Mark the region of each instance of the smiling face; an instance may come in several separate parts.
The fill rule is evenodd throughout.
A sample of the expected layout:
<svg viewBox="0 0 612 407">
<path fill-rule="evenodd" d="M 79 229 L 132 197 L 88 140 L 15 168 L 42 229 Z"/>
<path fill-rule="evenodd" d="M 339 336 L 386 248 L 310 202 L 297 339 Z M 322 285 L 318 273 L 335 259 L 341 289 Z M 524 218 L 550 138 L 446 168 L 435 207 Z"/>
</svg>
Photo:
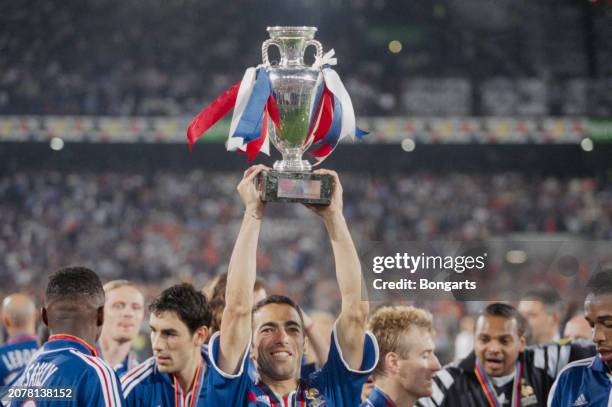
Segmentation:
<svg viewBox="0 0 612 407">
<path fill-rule="evenodd" d="M 104 308 L 104 322 L 102 335 L 118 342 L 127 342 L 132 340 L 138 335 L 144 316 L 144 299 L 142 293 L 134 287 L 129 285 L 125 285 L 114 289 L 107 293 Z"/>
<path fill-rule="evenodd" d="M 303 354 L 305 347 L 305 337 L 301 318 L 296 309 L 286 304 L 267 304 L 256 311 L 253 317 L 253 330 L 254 334 L 253 347 L 253 357 L 257 364 L 259 372 L 264 380 L 268 379 L 276 381 L 298 378 Z"/>
<path fill-rule="evenodd" d="M 590 293 L 585 300 L 585 317 L 593 331 L 592 335 L 592 339 L 596 346 L 599 354 L 604 362 L 610 367 L 612 367 L 612 293 L 596 295 Z"/>
<path fill-rule="evenodd" d="M 432 379 L 434 375 L 441 367 L 439 362 L 434 352 L 435 347 L 432 335 L 429 330 L 421 328 L 415 328 L 410 330 L 405 339 L 409 344 L 410 350 L 405 358 L 399 358 L 397 365 L 397 377 L 402 388 L 409 394 L 416 398 L 431 396 L 432 392 Z"/>
<path fill-rule="evenodd" d="M 525 345 L 525 338 L 518 335 L 518 325 L 515 319 L 501 316 L 481 315 L 477 321 L 475 335 L 475 353 L 488 376 L 495 377 L 499 377 L 511 374 L 514 370 L 516 361 L 520 352 L 524 351 Z"/>
<path fill-rule="evenodd" d="M 200 337 L 198 330 L 192 335 L 187 326 L 178 316 L 175 312 L 169 311 L 152 313 L 150 317 L 151 341 L 153 352 L 159 371 L 165 373 L 177 373 L 183 370 L 196 358 L 199 353 L 205 337 Z"/>
</svg>

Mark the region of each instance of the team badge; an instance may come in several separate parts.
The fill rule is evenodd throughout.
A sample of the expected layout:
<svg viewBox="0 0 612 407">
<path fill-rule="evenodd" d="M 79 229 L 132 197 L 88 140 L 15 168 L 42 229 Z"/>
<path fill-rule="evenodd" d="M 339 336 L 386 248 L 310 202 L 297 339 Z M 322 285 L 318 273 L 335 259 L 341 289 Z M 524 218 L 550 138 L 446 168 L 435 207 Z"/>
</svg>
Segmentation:
<svg viewBox="0 0 612 407">
<path fill-rule="evenodd" d="M 307 389 L 304 393 L 305 398 L 308 399 L 308 406 L 311 407 L 323 407 L 325 406 L 325 402 L 322 398 L 318 389 L 314 388 L 309 388 L 311 389 Z"/>
<path fill-rule="evenodd" d="M 527 384 L 522 384 L 521 389 L 521 406 L 528 406 L 533 405 L 538 403 L 538 401 L 534 391 L 533 387 Z"/>
</svg>

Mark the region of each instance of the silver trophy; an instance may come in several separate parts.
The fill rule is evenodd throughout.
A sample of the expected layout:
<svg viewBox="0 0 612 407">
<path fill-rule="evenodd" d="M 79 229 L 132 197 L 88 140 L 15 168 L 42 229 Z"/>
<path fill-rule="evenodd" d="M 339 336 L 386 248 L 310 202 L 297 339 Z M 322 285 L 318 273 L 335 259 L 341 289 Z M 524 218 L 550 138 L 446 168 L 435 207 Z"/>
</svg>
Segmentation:
<svg viewBox="0 0 612 407">
<path fill-rule="evenodd" d="M 330 203 L 333 186 L 332 176 L 312 174 L 312 165 L 301 157 L 310 144 L 305 142 L 308 136 L 320 70 L 304 64 L 304 54 L 307 47 L 315 46 L 317 58 L 323 57 L 323 47 L 314 37 L 317 27 L 267 27 L 270 38 L 262 44 L 262 59 L 269 76 L 272 87 L 272 92 L 278 108 L 281 125 L 278 129 L 271 120 L 268 125 L 268 133 L 273 144 L 282 156 L 282 160 L 274 162 L 274 170 L 264 174 L 259 180 L 262 201 L 273 201 L 298 202 L 326 205 Z M 277 46 L 280 52 L 280 63 L 271 65 L 269 61 L 268 52 L 269 46 Z"/>
</svg>

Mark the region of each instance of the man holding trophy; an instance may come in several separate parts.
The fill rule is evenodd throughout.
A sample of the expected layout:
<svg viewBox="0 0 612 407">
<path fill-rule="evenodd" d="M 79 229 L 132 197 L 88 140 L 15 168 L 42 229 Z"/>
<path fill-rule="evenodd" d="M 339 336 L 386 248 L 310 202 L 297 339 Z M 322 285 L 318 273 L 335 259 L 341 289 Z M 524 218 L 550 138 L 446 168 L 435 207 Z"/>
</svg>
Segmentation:
<svg viewBox="0 0 612 407">
<path fill-rule="evenodd" d="M 375 337 L 365 331 L 369 307 L 368 302 L 363 300 L 360 262 L 343 214 L 342 186 L 336 173 L 328 170 L 311 171 L 311 165 L 300 156 L 312 146 L 310 154 L 319 163 L 329 155 L 344 136 L 364 135 L 357 127 L 350 98 L 338 76 L 330 67 L 336 63 L 332 50 L 324 56 L 321 44 L 314 39 L 315 27 L 272 27 L 267 29 L 271 37 L 262 45 L 263 65 L 247 69 L 241 82 L 235 85 L 193 119 L 187 131 L 190 146 L 210 127 L 230 110 L 234 109 L 227 146 L 228 150 L 242 150 L 251 159 L 260 151 L 268 152 L 270 139 L 284 158 L 271 169 L 260 164 L 247 169 L 237 189 L 245 208 L 242 224 L 231 256 L 227 278 L 226 303 L 220 331 L 211 338 L 209 345 L 210 364 L 208 373 L 207 400 L 214 406 L 359 406 L 362 386 L 377 364 L 378 348 Z M 304 378 L 300 378 L 301 360 L 308 346 L 302 312 L 299 306 L 288 297 L 272 295 L 254 305 L 252 288 L 256 278 L 256 252 L 265 203 L 270 201 L 301 202 L 322 218 L 330 239 L 335 260 L 336 275 L 342 299 L 341 311 L 333 329 L 328 360 L 320 370 Z M 282 61 L 277 65 L 270 65 L 267 53 L 269 46 L 278 46 Z M 311 45 L 316 47 L 315 62 L 311 68 L 303 63 L 304 50 Z M 257 379 L 250 378 L 246 366 L 251 355 L 257 367 Z"/>
<path fill-rule="evenodd" d="M 299 378 L 302 357 L 307 347 L 304 324 L 300 308 L 287 297 L 271 296 L 254 305 L 252 289 L 256 276 L 256 252 L 264 205 L 254 184 L 255 178 L 268 168 L 260 165 L 248 169 L 238 188 L 245 210 L 243 221 L 231 258 L 229 267 L 225 308 L 220 333 L 213 337 L 209 345 L 211 364 L 209 372 L 211 385 L 210 394 L 213 405 L 233 406 L 359 406 L 361 388 L 376 365 L 378 357 L 378 350 L 375 338 L 365 330 L 369 306 L 367 301 L 362 301 L 360 263 L 345 220 L 342 213 L 342 188 L 335 172 L 319 169 L 318 174 L 331 176 L 333 180 L 333 195 L 329 206 L 310 206 L 323 220 L 330 237 L 335 259 L 336 274 L 342 297 L 342 310 L 334 326 L 328 360 L 321 369 L 303 380 Z M 253 382 L 246 370 L 250 351 L 258 370 L 258 380 Z"/>
</svg>

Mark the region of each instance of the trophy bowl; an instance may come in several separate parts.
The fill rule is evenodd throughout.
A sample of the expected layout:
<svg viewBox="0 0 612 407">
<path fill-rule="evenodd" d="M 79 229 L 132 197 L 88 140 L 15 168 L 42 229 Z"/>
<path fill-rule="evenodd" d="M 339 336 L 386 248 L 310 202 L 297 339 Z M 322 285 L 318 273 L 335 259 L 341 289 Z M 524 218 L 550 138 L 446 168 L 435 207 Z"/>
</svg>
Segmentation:
<svg viewBox="0 0 612 407">
<path fill-rule="evenodd" d="M 260 177 L 259 185 L 263 201 L 273 201 L 298 202 L 313 204 L 330 204 L 333 187 L 333 180 L 330 176 L 311 174 L 312 165 L 301 157 L 311 144 L 307 141 L 315 103 L 317 88 L 320 82 L 320 70 L 304 64 L 304 54 L 307 47 L 314 45 L 318 59 L 323 56 L 323 47 L 314 37 L 317 27 L 298 27 L 276 26 L 266 28 L 271 38 L 262 43 L 262 55 L 263 63 L 270 79 L 272 94 L 276 102 L 280 119 L 280 127 L 275 126 L 270 120 L 268 124 L 268 133 L 272 143 L 282 156 L 282 160 L 274 162 L 273 170 Z M 280 62 L 272 65 L 269 60 L 268 51 L 270 46 L 276 46 L 280 54 Z"/>
</svg>

